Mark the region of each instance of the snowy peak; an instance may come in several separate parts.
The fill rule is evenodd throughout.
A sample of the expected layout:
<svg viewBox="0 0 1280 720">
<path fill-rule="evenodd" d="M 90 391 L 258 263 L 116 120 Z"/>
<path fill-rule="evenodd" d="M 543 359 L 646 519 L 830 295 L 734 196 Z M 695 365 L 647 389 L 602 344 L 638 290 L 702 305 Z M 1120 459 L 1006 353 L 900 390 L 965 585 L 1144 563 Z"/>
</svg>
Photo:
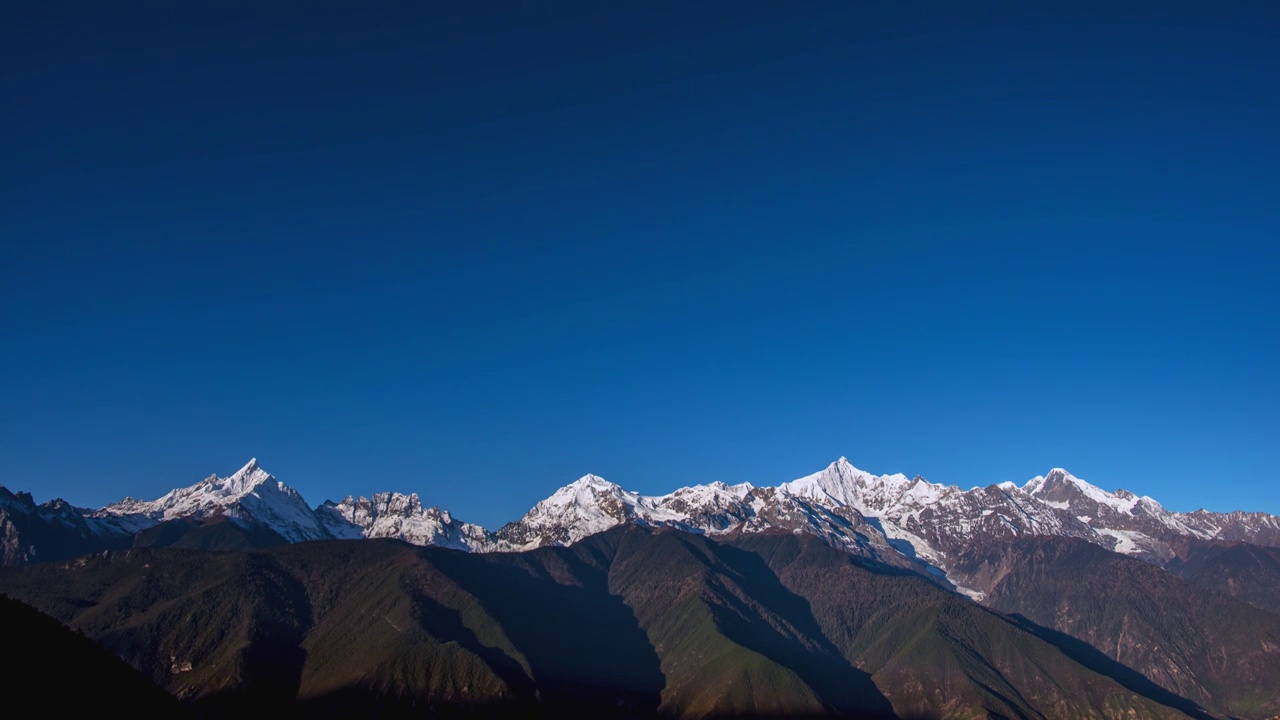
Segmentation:
<svg viewBox="0 0 1280 720">
<path fill-rule="evenodd" d="M 241 524 L 264 526 L 291 542 L 320 539 L 330 537 L 296 490 L 278 481 L 259 466 L 255 458 L 231 475 L 224 478 L 214 474 L 191 486 L 175 489 L 153 501 L 141 501 L 130 498 L 105 507 L 93 515 L 100 518 L 114 517 L 141 525 L 145 523 L 153 524 L 179 518 L 207 519 L 221 514 Z"/>
<path fill-rule="evenodd" d="M 1129 514 L 1137 503 L 1138 499 L 1134 494 L 1123 490 L 1111 493 L 1073 475 L 1061 468 L 1054 468 L 1046 476 L 1029 481 L 1026 488 L 1031 495 L 1055 507 L 1062 508 L 1071 507 L 1082 511 L 1102 509 L 1103 512 L 1115 512 Z"/>
<path fill-rule="evenodd" d="M 143 501 L 128 497 L 121 501 L 105 507 L 104 511 L 116 514 L 136 514 L 147 515 L 159 521 L 196 514 L 201 515 L 229 505 L 260 488 L 272 484 L 276 485 L 276 491 L 297 495 L 296 491 L 278 482 L 275 478 L 260 467 L 255 457 L 236 472 L 226 477 L 219 477 L 215 472 L 192 486 L 174 489 L 154 501 Z"/>
<path fill-rule="evenodd" d="M 902 474 L 878 476 L 856 468 L 843 456 L 821 471 L 781 485 L 779 489 L 788 494 L 813 501 L 825 506 L 848 506 L 856 509 L 865 515 L 876 515 L 894 503 L 911 482 Z"/>
<path fill-rule="evenodd" d="M 569 502 L 590 502 L 590 499 L 601 493 L 613 494 L 618 493 L 627 494 L 620 486 L 594 474 L 587 474 L 556 491 L 548 500 L 563 504 Z"/>
<path fill-rule="evenodd" d="M 781 485 L 780 489 L 790 495 L 820 501 L 824 500 L 839 504 L 851 505 L 857 503 L 859 485 L 866 486 L 869 475 L 853 466 L 844 456 L 818 472 Z"/>
<path fill-rule="evenodd" d="M 588 536 L 645 516 L 649 505 L 644 498 L 596 475 L 588 474 L 559 489 L 548 498 L 539 502 L 519 521 L 506 525 L 495 534 L 504 547 L 523 549 L 548 545 L 566 545 Z"/>
<path fill-rule="evenodd" d="M 259 466 L 256 458 L 251 458 L 248 463 L 235 473 L 221 481 L 228 495 L 243 496 L 262 484 L 275 481 L 274 477 Z M 216 482 L 220 481 L 215 474 L 208 479 Z"/>
</svg>

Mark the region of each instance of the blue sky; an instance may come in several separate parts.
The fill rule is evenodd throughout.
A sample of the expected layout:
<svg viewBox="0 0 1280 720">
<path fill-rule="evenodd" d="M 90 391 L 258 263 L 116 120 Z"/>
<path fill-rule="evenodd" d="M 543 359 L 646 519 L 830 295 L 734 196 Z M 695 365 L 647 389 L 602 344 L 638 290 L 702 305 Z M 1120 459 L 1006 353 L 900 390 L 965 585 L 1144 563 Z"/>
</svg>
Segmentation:
<svg viewBox="0 0 1280 720">
<path fill-rule="evenodd" d="M 966 486 L 1027 478 L 1061 465 L 1098 485 L 1152 495 L 1171 508 L 1280 510 L 1278 387 L 1280 94 L 1276 11 L 1266 5 L 1079 5 L 1053 12 L 1013 4 L 831 3 L 799 8 L 763 3 L 615 7 L 389 3 L 360 11 L 324 4 L 19 8 L 0 30 L 0 131 L 12 142 L 0 158 L 0 338 L 0 485 L 92 506 L 235 471 L 251 455 L 313 502 L 388 489 L 412 491 L 466 519 L 496 527 L 587 471 L 647 493 L 718 479 L 771 485 L 819 469 L 843 454 L 861 468 Z"/>
</svg>

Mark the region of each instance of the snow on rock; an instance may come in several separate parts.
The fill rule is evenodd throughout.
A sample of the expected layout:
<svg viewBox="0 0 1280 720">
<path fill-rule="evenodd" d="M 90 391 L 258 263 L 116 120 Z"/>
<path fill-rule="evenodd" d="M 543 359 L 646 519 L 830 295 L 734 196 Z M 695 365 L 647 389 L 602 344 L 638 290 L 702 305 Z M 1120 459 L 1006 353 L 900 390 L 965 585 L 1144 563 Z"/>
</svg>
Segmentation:
<svg viewBox="0 0 1280 720">
<path fill-rule="evenodd" d="M 1023 537 L 1042 535 L 1080 538 L 1119 552 L 1159 562 L 1171 556 L 1175 542 L 1187 536 L 1280 546 L 1280 518 L 1262 513 L 1169 512 L 1151 498 L 1120 490 L 1108 492 L 1058 467 L 1019 486 L 1011 481 L 966 490 L 900 474 L 878 475 L 858 469 L 844 457 L 815 473 L 768 488 L 718 482 L 683 487 L 665 495 L 643 496 L 590 473 L 565 486 L 495 533 L 455 518 L 446 510 L 424 506 L 418 495 L 386 492 L 309 508 L 298 493 L 266 472 L 253 460 L 226 479 L 214 475 L 149 502 L 128 498 L 94 512 L 55 501 L 36 507 L 29 495 L 0 492 L 0 517 L 35 517 L 70 528 L 83 537 L 124 538 L 165 520 L 223 515 L 238 523 L 264 525 L 291 541 L 331 538 L 394 538 L 418 545 L 433 545 L 473 552 L 520 551 L 547 546 L 563 546 L 628 522 L 722 537 L 769 532 L 805 533 L 859 556 L 948 580 L 958 591 L 979 599 L 982 592 L 964 586 L 974 576 L 965 569 L 965 558 L 971 551 Z M 12 543 L 3 550 L 17 562 L 31 562 L 31 548 Z"/>
<path fill-rule="evenodd" d="M 374 493 L 371 499 L 362 497 L 355 499 L 349 496 L 339 503 L 326 502 L 316 509 L 316 516 L 333 537 L 345 539 L 366 538 L 396 538 L 413 544 L 439 546 L 470 551 L 484 551 L 492 548 L 494 541 L 491 533 L 480 526 L 456 520 L 448 511 L 433 507 L 423 507 L 418 494 Z"/>
<path fill-rule="evenodd" d="M 496 536 L 502 549 L 521 550 L 550 545 L 567 545 L 586 537 L 632 521 L 650 522 L 653 515 L 662 515 L 666 520 L 667 514 L 657 509 L 652 499 L 624 490 L 619 486 L 593 474 L 589 474 L 559 489 L 548 498 L 536 504 L 523 518 L 498 530 Z"/>
<path fill-rule="evenodd" d="M 175 489 L 155 500 L 145 501 L 129 498 L 105 507 L 93 514 L 95 518 L 122 523 L 151 524 L 179 518 L 207 519 L 216 515 L 223 515 L 243 524 L 257 524 L 267 527 L 291 542 L 324 539 L 330 536 L 300 494 L 259 467 L 255 458 L 226 479 L 213 474 L 192 486 Z"/>
</svg>

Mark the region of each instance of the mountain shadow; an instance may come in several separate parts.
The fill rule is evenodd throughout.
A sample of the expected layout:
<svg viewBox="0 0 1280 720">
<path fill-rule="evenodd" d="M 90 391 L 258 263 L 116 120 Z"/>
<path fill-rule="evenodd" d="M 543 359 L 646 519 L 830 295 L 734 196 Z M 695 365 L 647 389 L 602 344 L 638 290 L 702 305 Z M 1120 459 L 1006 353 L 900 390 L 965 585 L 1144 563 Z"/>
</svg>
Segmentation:
<svg viewBox="0 0 1280 720">
<path fill-rule="evenodd" d="M 1197 720 L 1214 720 L 1214 716 L 1189 699 L 1177 695 L 1158 685 L 1134 669 L 1116 661 L 1087 643 L 1064 633 L 1037 624 L 1019 614 L 1014 614 L 1009 617 L 1021 627 L 1063 651 L 1067 656 L 1089 669 L 1111 678 L 1123 686 L 1139 694 L 1178 710 Z"/>
<path fill-rule="evenodd" d="M 1260 546 L 1242 542 L 1228 542 L 1187 539 L 1175 544 L 1175 556 L 1163 565 L 1164 569 L 1205 588 L 1226 594 L 1261 609 L 1280 614 L 1280 548 Z"/>
<path fill-rule="evenodd" d="M 1251 718 L 1270 718 L 1280 711 L 1280 616 L 1184 579 L 1142 561 L 1108 551 L 1080 539 L 1041 537 L 1023 539 L 986 552 L 999 553 L 983 560 L 1005 572 L 986 600 L 991 607 L 1074 639 L 1097 650 L 1122 667 L 1132 669 L 1173 697 L 1185 698 L 1210 714 Z M 1110 669 L 1129 682 L 1138 682 L 1113 665 Z M 1071 651 L 1090 657 L 1082 645 L 1071 646 Z"/>
<path fill-rule="evenodd" d="M 717 607 L 714 614 L 720 630 L 729 639 L 751 650 L 772 658 L 798 675 L 837 714 L 864 717 L 895 717 L 892 706 L 867 673 L 854 667 L 825 636 L 814 618 L 808 601 L 786 589 L 760 556 L 733 546 L 711 543 L 708 547 L 742 591 L 742 595 L 724 593 L 725 604 Z"/>
<path fill-rule="evenodd" d="M 551 714 L 590 717 L 654 715 L 665 680 L 659 668 L 659 659 L 631 609 L 620 598 L 608 592 L 605 568 L 584 557 L 593 548 L 583 547 L 571 552 L 563 550 L 517 554 L 474 555 L 431 549 L 422 551 L 432 564 L 480 602 L 526 660 L 530 679 L 518 684 L 536 688 L 536 696 Z"/>
<path fill-rule="evenodd" d="M 1132 717 L 1184 718 L 1187 714 L 1140 694 L 1083 665 L 1001 615 L 919 577 L 876 574 L 844 553 L 806 537 L 766 533 L 733 541 L 735 545 L 760 557 L 788 591 L 806 599 L 822 632 L 850 663 L 868 673 L 902 718 L 929 718 L 949 715 L 961 707 L 993 717 L 1063 718 L 1104 716 L 1120 706 Z"/>
<path fill-rule="evenodd" d="M 0 589 L 98 640 L 205 718 L 271 715 L 300 718 L 501 717 L 561 718 L 882 717 L 925 718 L 962 717 L 1094 718 L 1122 709 L 1131 720 L 1176 720 L 1189 714 L 1154 701 L 1115 679 L 1116 667 L 1095 671 L 1027 628 L 917 576 L 876 573 L 814 537 L 770 532 L 726 543 L 676 530 L 626 526 L 575 543 L 521 553 L 472 554 L 393 541 L 360 540 L 301 543 L 250 552 L 211 552 L 166 548 L 137 548 L 0 571 Z"/>
</svg>

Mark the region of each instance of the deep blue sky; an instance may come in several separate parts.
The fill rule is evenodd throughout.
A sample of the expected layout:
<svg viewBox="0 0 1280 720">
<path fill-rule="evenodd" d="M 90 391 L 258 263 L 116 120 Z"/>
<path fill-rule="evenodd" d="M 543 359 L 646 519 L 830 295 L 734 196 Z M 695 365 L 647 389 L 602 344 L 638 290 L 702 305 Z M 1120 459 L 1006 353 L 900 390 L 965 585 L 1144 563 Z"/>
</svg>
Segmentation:
<svg viewBox="0 0 1280 720">
<path fill-rule="evenodd" d="M 967 486 L 1028 478 L 1060 465 L 1102 486 L 1153 495 L 1172 508 L 1280 510 L 1280 339 L 1280 42 L 1280 15 L 1266 5 L 1076 4 L 1055 14 L 1016 3 L 728 3 L 724 4 L 406 3 L 352 11 L 316 3 L 30 4 L 7 8 L 0 26 L 0 233 L 0 484 L 96 506 L 128 494 L 148 498 L 257 458 L 312 502 L 387 489 L 414 491 L 466 519 L 497 526 L 586 471 L 647 493 L 718 479 L 771 485 L 818 469 L 843 454 L 863 468 Z"/>
</svg>

